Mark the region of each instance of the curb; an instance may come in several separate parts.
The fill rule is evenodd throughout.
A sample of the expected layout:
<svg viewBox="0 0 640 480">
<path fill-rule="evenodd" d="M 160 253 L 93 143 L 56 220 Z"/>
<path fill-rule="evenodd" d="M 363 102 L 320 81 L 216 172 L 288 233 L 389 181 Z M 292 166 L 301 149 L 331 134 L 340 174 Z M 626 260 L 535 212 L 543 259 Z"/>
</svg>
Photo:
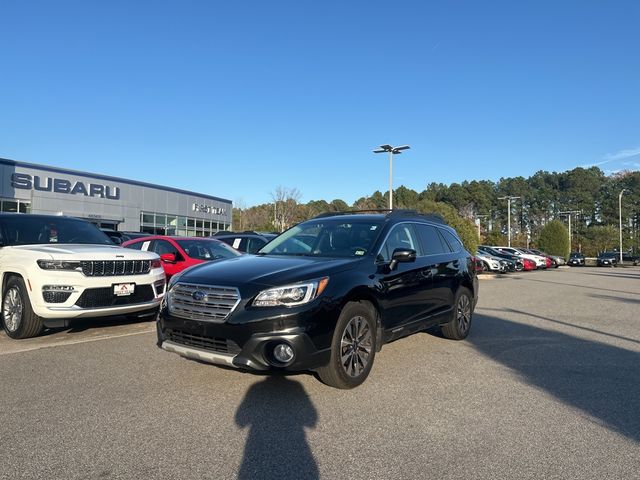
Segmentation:
<svg viewBox="0 0 640 480">
<path fill-rule="evenodd" d="M 492 273 L 481 273 L 476 275 L 479 280 L 488 280 L 493 279 L 498 277 L 498 274 Z"/>
</svg>

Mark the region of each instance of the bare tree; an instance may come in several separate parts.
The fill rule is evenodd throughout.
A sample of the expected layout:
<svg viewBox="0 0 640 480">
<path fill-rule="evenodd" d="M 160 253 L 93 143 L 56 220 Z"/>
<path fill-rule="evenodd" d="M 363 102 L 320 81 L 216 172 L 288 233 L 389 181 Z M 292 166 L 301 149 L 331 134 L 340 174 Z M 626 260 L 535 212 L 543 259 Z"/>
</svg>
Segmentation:
<svg viewBox="0 0 640 480">
<path fill-rule="evenodd" d="M 274 219 L 273 223 L 277 231 L 283 231 L 289 227 L 293 221 L 298 203 L 301 197 L 301 194 L 299 190 L 295 188 L 289 188 L 278 186 L 275 191 L 271 193 L 274 209 Z"/>
</svg>

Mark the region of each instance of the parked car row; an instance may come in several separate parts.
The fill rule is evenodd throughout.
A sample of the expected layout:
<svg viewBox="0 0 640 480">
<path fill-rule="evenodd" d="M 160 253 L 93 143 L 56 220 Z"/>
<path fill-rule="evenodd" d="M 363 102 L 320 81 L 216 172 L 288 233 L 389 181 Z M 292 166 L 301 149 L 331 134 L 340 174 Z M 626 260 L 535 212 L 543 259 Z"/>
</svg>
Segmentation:
<svg viewBox="0 0 640 480">
<path fill-rule="evenodd" d="M 491 246 L 479 245 L 476 257 L 479 261 L 484 271 L 490 271 L 504 273 L 515 271 L 527 271 L 540 269 L 555 268 L 566 263 L 562 257 L 552 256 L 538 250 L 532 249 L 497 246 Z"/>
<path fill-rule="evenodd" d="M 620 252 L 606 252 L 606 251 L 599 254 L 596 259 L 596 265 L 599 267 L 614 267 L 619 264 L 620 256 Z M 567 264 L 570 266 L 585 266 L 586 262 L 586 258 L 581 252 L 571 252 Z M 640 257 L 627 252 L 623 252 L 622 257 L 623 264 L 631 264 L 635 266 L 640 265 Z"/>
</svg>

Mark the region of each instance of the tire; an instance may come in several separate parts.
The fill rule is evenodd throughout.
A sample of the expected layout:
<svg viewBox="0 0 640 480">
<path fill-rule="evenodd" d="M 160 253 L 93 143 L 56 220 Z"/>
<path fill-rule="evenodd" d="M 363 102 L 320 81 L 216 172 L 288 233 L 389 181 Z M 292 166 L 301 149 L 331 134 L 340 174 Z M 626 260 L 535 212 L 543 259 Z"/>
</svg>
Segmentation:
<svg viewBox="0 0 640 480">
<path fill-rule="evenodd" d="M 467 337 L 470 331 L 473 311 L 473 298 L 470 290 L 464 287 L 460 287 L 456 295 L 452 315 L 452 319 L 447 323 L 441 326 L 442 333 L 447 339 L 461 340 Z"/>
<path fill-rule="evenodd" d="M 491 269 L 488 263 L 484 262 L 483 263 L 483 271 L 490 272 L 491 270 Z"/>
<path fill-rule="evenodd" d="M 347 303 L 343 308 L 334 331 L 331 346 L 331 354 L 329 363 L 316 371 L 323 383 L 332 387 L 342 389 L 351 389 L 357 387 L 365 381 L 370 372 L 375 359 L 377 335 L 376 326 L 376 311 L 371 303 L 364 301 Z"/>
<path fill-rule="evenodd" d="M 8 336 L 14 339 L 22 339 L 37 336 L 42 333 L 44 326 L 43 320 L 33 312 L 28 294 L 23 279 L 16 276 L 12 276 L 8 280 L 3 291 L 2 300 L 1 313 L 2 325 Z"/>
</svg>

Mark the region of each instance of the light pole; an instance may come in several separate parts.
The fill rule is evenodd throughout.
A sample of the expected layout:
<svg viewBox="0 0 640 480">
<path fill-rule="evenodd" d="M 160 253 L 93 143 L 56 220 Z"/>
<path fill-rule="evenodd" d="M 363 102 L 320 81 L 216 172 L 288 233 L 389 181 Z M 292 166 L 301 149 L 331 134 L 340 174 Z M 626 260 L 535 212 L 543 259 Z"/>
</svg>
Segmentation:
<svg viewBox="0 0 640 480">
<path fill-rule="evenodd" d="M 479 241 L 481 238 L 481 222 L 482 218 L 485 218 L 490 216 L 490 214 L 483 214 L 481 215 L 476 215 L 476 219 L 478 220 L 478 226 L 477 224 L 478 230 L 478 235 Z"/>
<path fill-rule="evenodd" d="M 392 178 L 393 172 L 393 155 L 402 153 L 402 149 L 403 150 L 411 149 L 409 145 L 405 145 L 394 147 L 390 145 L 386 144 L 380 146 L 379 149 L 373 150 L 373 153 L 380 153 L 389 152 L 389 209 L 392 210 L 393 208 L 393 182 Z"/>
<path fill-rule="evenodd" d="M 621 203 L 622 195 L 627 190 L 623 188 L 620 193 L 619 196 L 619 243 L 620 246 L 619 251 L 620 262 L 622 265 L 623 261 L 623 255 L 622 251 L 623 247 L 622 242 L 622 220 Z"/>
<path fill-rule="evenodd" d="M 577 214 L 581 213 L 581 211 L 575 210 L 571 211 L 558 212 L 559 215 L 567 215 L 568 217 L 569 234 L 570 252 L 573 251 L 572 246 L 572 241 L 571 218 L 573 214 Z"/>
<path fill-rule="evenodd" d="M 511 214 L 511 201 L 517 199 L 522 198 L 519 196 L 505 196 L 503 197 L 499 197 L 498 200 L 502 200 L 506 199 L 508 203 L 508 246 L 511 247 L 511 228 L 510 224 Z"/>
</svg>

